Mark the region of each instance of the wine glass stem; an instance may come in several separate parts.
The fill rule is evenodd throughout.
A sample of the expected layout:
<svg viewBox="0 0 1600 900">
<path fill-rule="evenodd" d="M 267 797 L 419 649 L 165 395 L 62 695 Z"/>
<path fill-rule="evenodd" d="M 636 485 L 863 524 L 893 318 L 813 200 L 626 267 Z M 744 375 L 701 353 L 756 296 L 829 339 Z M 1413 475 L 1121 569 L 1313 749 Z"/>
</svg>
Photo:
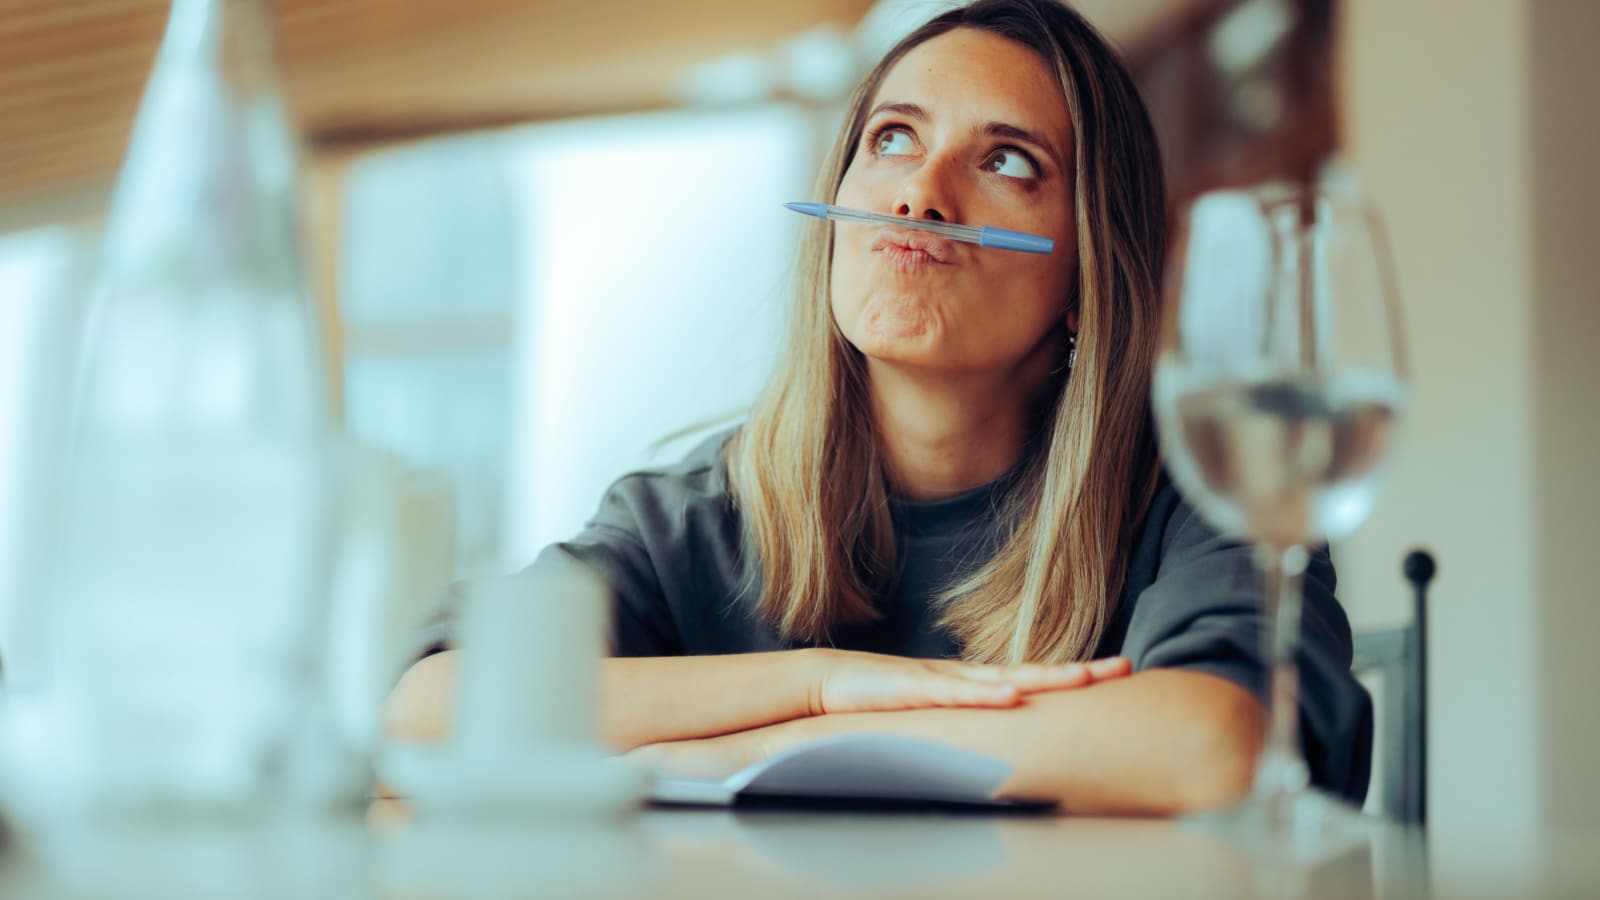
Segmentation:
<svg viewBox="0 0 1600 900">
<path fill-rule="evenodd" d="M 1256 767 L 1255 789 L 1259 794 L 1276 795 L 1298 791 L 1306 787 L 1309 781 L 1309 772 L 1299 745 L 1298 730 L 1298 676 L 1297 653 L 1301 630 L 1302 580 L 1308 561 L 1307 551 L 1300 544 L 1283 547 L 1264 545 L 1258 550 L 1258 561 L 1263 571 L 1269 596 L 1276 595 L 1268 657 L 1270 673 L 1269 723 L 1262 755 Z"/>
</svg>

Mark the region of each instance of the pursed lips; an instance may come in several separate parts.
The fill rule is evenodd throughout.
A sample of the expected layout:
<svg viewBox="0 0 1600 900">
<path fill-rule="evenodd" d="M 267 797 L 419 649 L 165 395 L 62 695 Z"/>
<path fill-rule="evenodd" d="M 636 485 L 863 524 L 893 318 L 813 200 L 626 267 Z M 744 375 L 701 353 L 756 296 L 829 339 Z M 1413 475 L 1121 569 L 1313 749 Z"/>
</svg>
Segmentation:
<svg viewBox="0 0 1600 900">
<path fill-rule="evenodd" d="M 955 260 L 955 250 L 951 241 L 928 234 L 900 229 L 884 229 L 872 244 L 872 251 L 884 253 L 889 260 L 901 268 L 916 268 L 931 264 L 951 265 Z"/>
</svg>

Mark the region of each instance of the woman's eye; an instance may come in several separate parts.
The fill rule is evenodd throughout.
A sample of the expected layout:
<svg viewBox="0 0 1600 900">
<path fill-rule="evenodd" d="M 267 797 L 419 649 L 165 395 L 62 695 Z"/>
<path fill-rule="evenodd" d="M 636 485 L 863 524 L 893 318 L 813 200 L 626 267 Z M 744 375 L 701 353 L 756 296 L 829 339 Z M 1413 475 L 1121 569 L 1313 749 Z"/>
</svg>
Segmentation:
<svg viewBox="0 0 1600 900">
<path fill-rule="evenodd" d="M 1037 169 L 1029 158 L 1019 151 L 1012 149 L 1001 149 L 989 158 L 986 169 L 993 172 L 1010 177 L 1022 179 L 1031 179 L 1038 176 Z"/>
<path fill-rule="evenodd" d="M 903 155 L 912 151 L 913 143 L 909 135 L 900 129 L 890 129 L 880 133 L 876 140 L 874 150 L 877 155 Z"/>
</svg>

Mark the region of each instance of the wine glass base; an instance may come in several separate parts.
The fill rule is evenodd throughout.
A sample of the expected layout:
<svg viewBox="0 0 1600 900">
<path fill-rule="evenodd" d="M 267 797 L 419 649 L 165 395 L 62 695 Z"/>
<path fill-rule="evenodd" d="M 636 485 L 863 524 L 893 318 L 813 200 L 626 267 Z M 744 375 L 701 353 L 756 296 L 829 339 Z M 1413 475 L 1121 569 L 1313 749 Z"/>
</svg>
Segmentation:
<svg viewBox="0 0 1600 900">
<path fill-rule="evenodd" d="M 1248 854 L 1302 867 L 1315 866 L 1369 844 L 1382 822 L 1335 796 L 1309 787 L 1296 790 L 1253 793 L 1234 806 L 1186 817 L 1186 825 L 1222 838 Z"/>
</svg>

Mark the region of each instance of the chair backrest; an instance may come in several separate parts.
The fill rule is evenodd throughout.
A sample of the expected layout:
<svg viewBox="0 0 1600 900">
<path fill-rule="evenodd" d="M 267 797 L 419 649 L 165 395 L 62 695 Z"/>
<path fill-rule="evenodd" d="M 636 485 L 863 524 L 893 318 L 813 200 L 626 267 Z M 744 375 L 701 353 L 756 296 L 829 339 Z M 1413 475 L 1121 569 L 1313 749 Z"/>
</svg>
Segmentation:
<svg viewBox="0 0 1600 900">
<path fill-rule="evenodd" d="M 1382 696 L 1380 703 L 1382 746 L 1374 749 L 1381 754 L 1382 792 L 1380 807 L 1386 816 L 1400 822 L 1419 825 L 1426 824 L 1426 732 L 1427 728 L 1426 641 L 1427 631 L 1426 590 L 1437 569 L 1433 557 L 1425 550 L 1414 550 L 1405 557 L 1402 571 L 1412 587 L 1413 615 L 1410 623 L 1402 627 L 1356 633 L 1353 669 L 1357 672 L 1376 672 L 1382 675 Z"/>
</svg>

